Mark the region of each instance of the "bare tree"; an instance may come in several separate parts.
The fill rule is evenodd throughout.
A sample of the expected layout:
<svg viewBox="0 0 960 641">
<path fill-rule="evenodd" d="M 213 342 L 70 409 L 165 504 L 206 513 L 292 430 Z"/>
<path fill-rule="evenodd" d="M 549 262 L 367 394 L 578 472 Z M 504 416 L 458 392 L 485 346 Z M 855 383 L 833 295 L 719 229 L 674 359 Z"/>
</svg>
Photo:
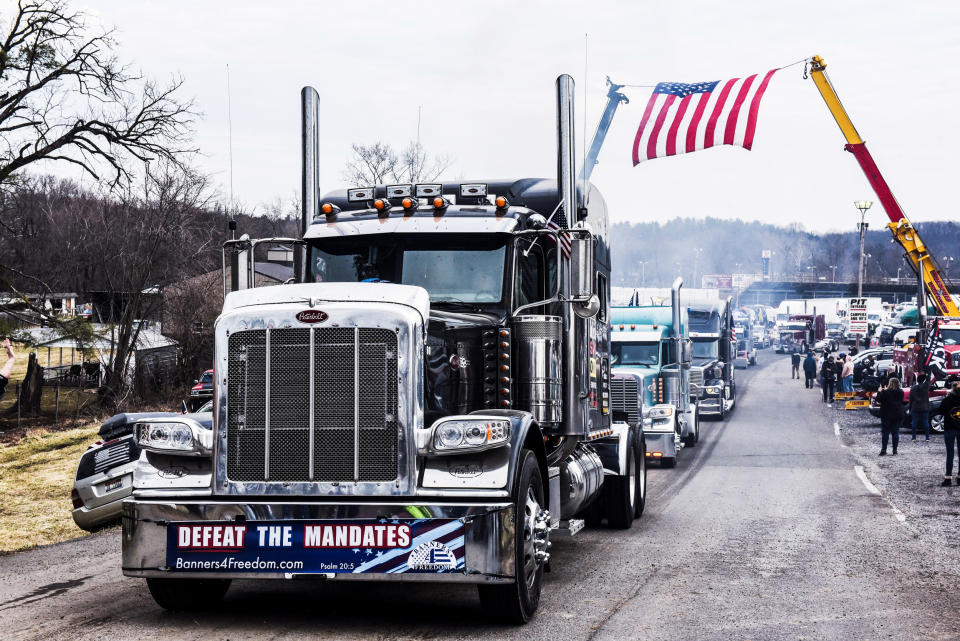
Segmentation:
<svg viewBox="0 0 960 641">
<path fill-rule="evenodd" d="M 193 151 L 188 146 L 193 118 L 192 103 L 176 97 L 183 80 L 175 78 L 162 86 L 140 77 L 119 62 L 113 52 L 116 46 L 113 33 L 90 25 L 85 14 L 72 11 L 63 0 L 20 0 L 0 35 L 0 186 L 6 183 L 24 168 L 41 160 L 69 162 L 99 181 L 101 177 L 113 186 L 132 178 L 130 159 L 142 162 L 160 161 L 180 166 L 183 152 Z"/>
<path fill-rule="evenodd" d="M 411 142 L 398 154 L 391 145 L 379 141 L 370 145 L 352 144 L 353 152 L 342 173 L 342 178 L 349 184 L 355 186 L 368 186 L 390 182 L 401 183 L 414 183 L 435 181 L 451 166 L 452 160 L 449 155 L 430 156 L 419 142 Z"/>
</svg>

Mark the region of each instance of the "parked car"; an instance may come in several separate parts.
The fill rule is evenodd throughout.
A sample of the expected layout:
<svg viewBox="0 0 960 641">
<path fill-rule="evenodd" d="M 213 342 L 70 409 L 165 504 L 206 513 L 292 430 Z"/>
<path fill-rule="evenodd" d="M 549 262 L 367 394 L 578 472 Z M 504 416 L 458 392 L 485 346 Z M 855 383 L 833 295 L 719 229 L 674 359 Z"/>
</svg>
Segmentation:
<svg viewBox="0 0 960 641">
<path fill-rule="evenodd" d="M 931 433 L 942 434 L 944 430 L 944 419 L 943 414 L 939 411 L 941 403 L 946 394 L 946 390 L 931 390 L 930 401 L 931 406 L 930 415 Z M 909 388 L 904 388 L 904 394 L 907 401 L 906 412 L 901 429 L 911 430 L 911 415 L 909 405 Z M 873 417 L 880 419 L 879 406 L 876 402 L 876 394 L 871 395 L 869 411 Z"/>
<path fill-rule="evenodd" d="M 213 397 L 213 370 L 209 369 L 204 371 L 200 378 L 194 381 L 195 385 L 191 388 L 190 395 L 190 409 L 195 411 L 195 409 L 202 405 Z"/>
<path fill-rule="evenodd" d="M 90 446 L 81 457 L 77 467 L 74 486 L 71 495 L 73 507 L 72 517 L 79 528 L 90 531 L 119 518 L 122 500 L 132 493 L 133 473 L 141 452 L 135 441 L 134 427 L 137 422 L 162 417 L 166 418 L 183 416 L 209 428 L 212 427 L 212 400 L 192 414 L 183 414 L 175 412 L 126 413 L 118 414 L 105 421 L 99 431 L 100 440 Z"/>
<path fill-rule="evenodd" d="M 861 351 L 852 358 L 854 366 L 854 384 L 858 385 L 862 383 L 864 372 L 870 370 L 878 370 L 874 373 L 879 376 L 879 370 L 888 368 L 893 358 L 893 347 L 887 347 L 885 348 L 872 348 Z"/>
</svg>

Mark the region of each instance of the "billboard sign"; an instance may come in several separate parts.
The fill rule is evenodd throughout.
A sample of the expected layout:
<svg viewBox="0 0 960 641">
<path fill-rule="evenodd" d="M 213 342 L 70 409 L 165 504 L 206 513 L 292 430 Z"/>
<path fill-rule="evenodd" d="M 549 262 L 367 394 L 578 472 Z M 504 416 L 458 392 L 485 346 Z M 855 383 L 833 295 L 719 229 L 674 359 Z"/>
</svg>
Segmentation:
<svg viewBox="0 0 960 641">
<path fill-rule="evenodd" d="M 867 298 L 851 298 L 849 301 L 848 311 L 849 329 L 850 334 L 857 336 L 866 337 L 868 333 Z"/>
<path fill-rule="evenodd" d="M 724 289 L 728 290 L 733 288 L 733 276 L 730 274 L 706 274 L 702 276 L 702 288 L 707 289 Z"/>
</svg>

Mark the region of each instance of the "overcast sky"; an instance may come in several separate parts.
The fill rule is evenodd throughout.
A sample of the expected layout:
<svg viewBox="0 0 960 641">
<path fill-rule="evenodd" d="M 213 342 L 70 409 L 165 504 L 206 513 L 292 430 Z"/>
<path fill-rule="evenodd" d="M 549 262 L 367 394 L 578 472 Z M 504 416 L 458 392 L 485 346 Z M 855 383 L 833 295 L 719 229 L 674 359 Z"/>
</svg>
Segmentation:
<svg viewBox="0 0 960 641">
<path fill-rule="evenodd" d="M 592 134 L 605 101 L 604 76 L 629 84 L 726 79 L 783 66 L 817 53 L 825 58 L 833 84 L 908 216 L 916 221 L 956 218 L 951 188 L 957 181 L 959 75 L 953 65 L 960 57 L 960 2 L 858 2 L 839 0 L 826 4 L 700 0 L 648 2 L 293 2 L 77 0 L 74 4 L 119 30 L 120 55 L 155 78 L 181 73 L 203 116 L 197 127 L 202 167 L 213 174 L 226 195 L 229 181 L 226 64 L 231 65 L 234 197 L 249 207 L 299 194 L 299 89 L 306 84 L 316 86 L 321 99 L 321 190 L 342 187 L 341 172 L 352 142 L 385 141 L 399 147 L 416 137 L 418 106 L 422 106 L 421 140 L 429 152 L 452 155 L 454 164 L 446 179 L 555 176 L 554 78 L 569 72 L 577 81 L 577 125 Z M 798 222 L 815 231 L 855 229 L 854 199 L 876 200 L 811 80 L 803 80 L 800 65 L 776 73 L 761 107 L 754 151 L 725 147 L 630 166 L 630 146 L 650 89 L 628 88 L 631 104 L 620 110 L 592 179 L 606 196 L 613 221 L 655 221 L 679 216 L 739 218 L 782 224 Z M 877 205 L 870 216 L 876 226 L 887 220 Z M 585 75 L 584 34 L 590 35 Z"/>
</svg>

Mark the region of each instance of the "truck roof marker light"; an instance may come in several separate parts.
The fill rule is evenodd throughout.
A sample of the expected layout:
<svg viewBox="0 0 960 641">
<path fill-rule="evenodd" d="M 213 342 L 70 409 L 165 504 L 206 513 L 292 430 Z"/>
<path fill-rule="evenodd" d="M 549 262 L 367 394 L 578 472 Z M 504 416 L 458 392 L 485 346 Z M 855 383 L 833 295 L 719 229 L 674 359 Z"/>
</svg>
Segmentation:
<svg viewBox="0 0 960 641">
<path fill-rule="evenodd" d="M 509 201 L 505 197 L 501 196 L 497 196 L 495 199 L 496 211 L 496 216 L 502 216 L 506 213 L 509 206 Z"/>
<path fill-rule="evenodd" d="M 377 210 L 379 218 L 384 219 L 388 217 L 390 209 L 392 208 L 390 201 L 386 199 L 378 199 L 373 202 L 373 207 Z"/>
<path fill-rule="evenodd" d="M 620 330 L 624 330 L 624 324 L 620 324 L 619 327 Z"/>
<path fill-rule="evenodd" d="M 335 218 L 341 211 L 340 207 L 328 202 L 321 205 L 321 211 L 328 219 Z"/>
<path fill-rule="evenodd" d="M 636 328 L 634 324 L 631 324 L 630 328 L 631 330 L 635 330 Z"/>
<path fill-rule="evenodd" d="M 419 202 L 413 198 L 407 197 L 402 200 L 401 204 L 404 210 L 404 215 L 409 215 L 413 213 L 417 210 L 419 206 Z"/>
<path fill-rule="evenodd" d="M 432 203 L 435 210 L 435 213 L 441 215 L 446 209 L 449 205 L 449 202 L 443 196 L 438 196 L 433 199 Z"/>
</svg>

